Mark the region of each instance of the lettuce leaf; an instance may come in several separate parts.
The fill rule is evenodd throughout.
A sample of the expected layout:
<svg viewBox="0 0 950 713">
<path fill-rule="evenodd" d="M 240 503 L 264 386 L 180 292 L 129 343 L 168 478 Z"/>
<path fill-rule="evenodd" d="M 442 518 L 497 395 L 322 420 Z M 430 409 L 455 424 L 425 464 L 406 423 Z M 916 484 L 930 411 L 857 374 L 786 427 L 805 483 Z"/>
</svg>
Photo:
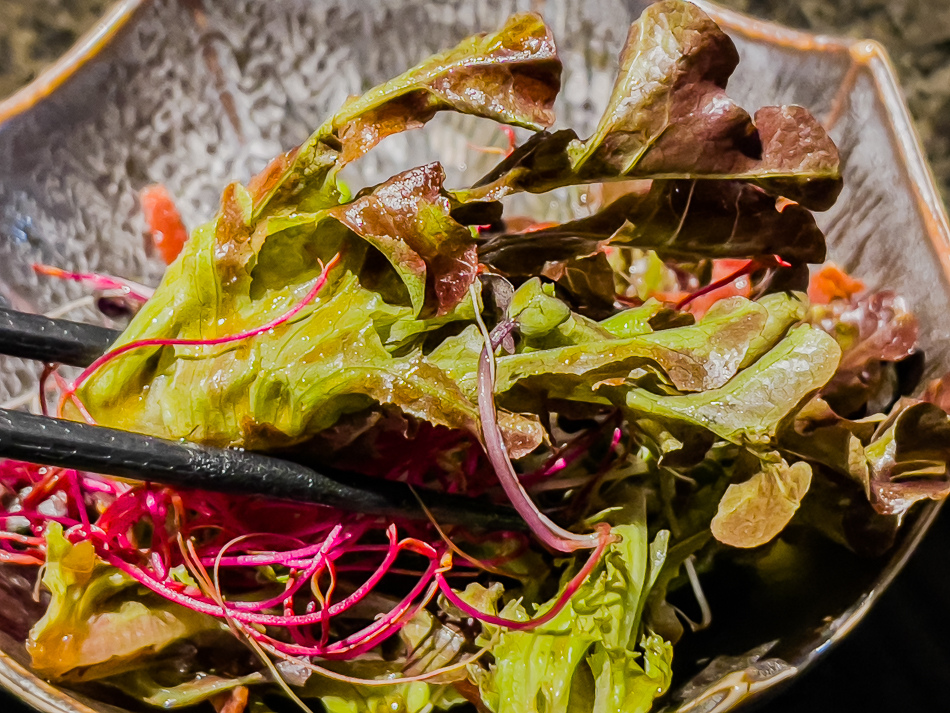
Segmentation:
<svg viewBox="0 0 950 713">
<path fill-rule="evenodd" d="M 344 160 L 348 161 L 366 152 L 387 135 L 423 124 L 439 111 L 448 109 L 538 131 L 554 123 L 553 102 L 560 88 L 561 67 L 551 33 L 537 14 L 513 14 L 497 33 L 471 36 L 452 49 L 432 56 L 403 74 L 375 88 L 346 104 L 328 124 L 344 144 Z"/>
<path fill-rule="evenodd" d="M 536 130 L 553 124 L 553 102 L 559 90 L 561 67 L 551 33 L 538 15 L 529 13 L 513 15 L 497 33 L 470 36 L 453 49 L 433 56 L 395 78 L 348 102 L 302 145 L 277 158 L 248 185 L 255 216 L 290 206 L 295 210 L 315 211 L 337 203 L 341 195 L 336 185 L 336 174 L 343 165 L 357 159 L 387 136 L 424 125 L 439 111 L 452 110 Z"/>
<path fill-rule="evenodd" d="M 557 375 L 582 376 L 594 371 L 598 380 L 625 376 L 634 368 L 648 362 L 657 364 L 677 388 L 684 391 L 699 391 L 722 386 L 735 374 L 753 338 L 759 336 L 767 321 L 768 312 L 754 302 L 739 297 L 718 303 L 697 325 L 665 330 L 626 339 L 604 339 L 503 357 L 497 360 L 496 391 L 505 392 L 517 381 L 535 376 L 545 376 L 545 386 L 552 386 Z"/>
<path fill-rule="evenodd" d="M 93 680 L 149 665 L 150 657 L 174 642 L 208 633 L 227 632 L 226 626 L 216 620 L 150 594 L 140 593 L 133 579 L 99 560 L 90 540 L 72 544 L 63 536 L 62 526 L 52 522 L 47 529 L 47 562 L 42 581 L 51 596 L 47 611 L 31 630 L 27 645 L 34 669 L 43 677 L 62 679 L 76 682 Z"/>
<path fill-rule="evenodd" d="M 878 291 L 844 299 L 834 299 L 828 304 L 811 305 L 808 316 L 809 322 L 825 330 L 839 342 L 843 352 L 841 365 L 834 379 L 823 391 L 824 398 L 839 412 L 848 415 L 855 415 L 867 410 L 874 411 L 884 410 L 892 406 L 897 397 L 905 393 L 888 367 L 888 362 L 899 362 L 917 352 L 920 327 L 915 317 L 910 313 L 906 300 L 891 291 Z"/>
<path fill-rule="evenodd" d="M 494 236 L 478 248 L 482 260 L 508 275 L 527 275 L 540 273 L 547 263 L 594 255 L 605 245 L 655 251 L 662 259 L 687 260 L 733 258 L 761 259 L 777 255 L 794 264 L 822 262 L 825 257 L 825 239 L 810 211 L 793 204 L 779 207 L 774 199 L 755 186 L 735 181 L 655 181 L 647 193 L 632 193 L 622 197 L 590 216 L 539 230 Z"/>
<path fill-rule="evenodd" d="M 792 329 L 787 336 L 750 367 L 741 371 L 723 387 L 692 394 L 659 396 L 637 388 L 626 393 L 625 405 L 635 412 L 649 418 L 684 422 L 707 429 L 724 440 L 741 445 L 768 443 L 775 435 L 782 420 L 794 411 L 831 379 L 836 369 L 841 351 L 835 341 L 822 331 L 805 324 Z"/>
<path fill-rule="evenodd" d="M 130 351 L 99 369 L 79 392 L 98 423 L 135 431 L 214 444 L 263 449 L 291 445 L 333 425 L 343 415 L 377 404 L 392 404 L 419 419 L 480 435 L 476 406 L 436 364 L 408 345 L 451 321 L 471 319 L 474 309 L 466 296 L 475 274 L 471 232 L 451 220 L 441 187 L 442 169 L 433 164 L 402 173 L 352 203 L 315 213 L 253 221 L 239 186 L 226 193 L 218 220 L 196 231 L 156 292 L 123 335 L 118 346 L 145 339 L 214 339 L 268 324 L 302 299 L 334 251 L 342 256 L 317 298 L 287 323 L 247 340 L 214 346 L 146 347 Z M 531 451 L 544 437 L 536 418 L 505 414 L 501 421 L 515 456 Z M 431 318 L 417 318 L 417 311 L 432 303 Z"/>
<path fill-rule="evenodd" d="M 852 420 L 841 417 L 822 399 L 816 398 L 786 420 L 779 429 L 777 443 L 781 449 L 847 478 L 860 486 L 874 510 L 881 515 L 902 515 L 916 502 L 926 499 L 942 500 L 950 494 L 950 415 L 935 405 L 909 398 L 900 399 L 888 414 L 876 414 L 862 419 Z"/>
<path fill-rule="evenodd" d="M 394 684 L 390 686 L 365 686 L 337 681 L 321 677 L 318 683 L 309 683 L 306 693 L 307 697 L 319 698 L 327 713 L 377 713 L 384 711 L 395 713 L 430 713 L 433 709 L 446 710 L 466 701 L 451 685 L 434 685 L 421 681 Z"/>
<path fill-rule="evenodd" d="M 132 430 L 223 445 L 270 448 L 292 445 L 329 426 L 342 415 L 377 403 L 393 403 L 414 416 L 478 434 L 476 409 L 418 349 L 426 333 L 473 314 L 462 305 L 475 278 L 476 260 L 472 232 L 449 216 L 453 204 L 442 186 L 444 175 L 438 163 L 408 171 L 343 205 L 335 173 L 389 134 L 423 124 L 438 111 L 449 109 L 536 129 L 551 124 L 553 100 L 559 88 L 560 66 L 549 30 L 537 15 L 514 15 L 498 33 L 472 37 L 347 104 L 301 146 L 279 157 L 246 187 L 234 183 L 225 189 L 217 219 L 197 229 L 153 297 L 123 335 L 119 345 L 145 339 L 216 339 L 265 325 L 299 303 L 331 257 L 338 252 L 342 260 L 318 298 L 287 324 L 251 339 L 217 346 L 140 348 L 100 368 L 84 385 L 80 395 L 99 423 Z M 541 430 L 532 419 L 509 415 L 516 453 L 528 452 L 542 440 Z"/>
<path fill-rule="evenodd" d="M 618 518 L 632 521 L 612 529 L 622 540 L 610 546 L 588 580 L 556 618 L 532 631 L 503 630 L 486 624 L 480 641 L 496 641 L 491 649 L 494 661 L 488 668 L 473 671 L 484 703 L 495 713 L 646 713 L 670 685 L 672 646 L 653 633 L 640 633 L 640 620 L 648 592 L 655 581 L 664 560 L 668 533 L 660 533 L 653 545 L 649 546 L 642 495 L 632 497 L 633 504 Z M 517 600 L 510 601 L 502 610 L 500 615 L 519 620 L 528 619 L 526 608 Z M 470 585 L 465 596 L 491 602 L 479 585 Z M 538 606 L 539 613 L 551 604 Z M 569 577 L 567 573 L 562 581 L 562 588 Z"/>
<path fill-rule="evenodd" d="M 812 474 L 811 468 L 807 463 L 799 461 L 791 465 L 782 460 L 777 463 L 766 463 L 761 471 L 742 483 L 729 485 L 719 504 L 718 511 L 711 524 L 711 531 L 717 540 L 732 547 L 748 548 L 757 547 L 770 541 L 782 531 L 797 511 L 810 486 Z"/>
<path fill-rule="evenodd" d="M 630 29 L 622 56 L 620 71 L 608 107 L 592 137 L 581 142 L 571 130 L 537 135 L 509 156 L 477 184 L 468 197 L 498 197 L 514 191 L 545 192 L 559 186 L 633 178 L 669 179 L 696 178 L 737 179 L 753 182 L 772 195 L 784 196 L 810 209 L 825 210 L 833 204 L 841 188 L 838 151 L 818 121 L 806 109 L 796 106 L 764 107 L 757 112 L 754 120 L 725 94 L 725 86 L 739 60 L 734 44 L 700 8 L 681 0 L 663 0 L 648 7 Z"/>
<path fill-rule="evenodd" d="M 263 674 L 256 672 L 240 677 L 232 678 L 203 674 L 189 681 L 168 686 L 156 679 L 154 670 L 137 670 L 109 679 L 106 683 L 141 701 L 153 706 L 167 710 L 190 707 L 236 688 L 264 683 L 268 680 Z"/>
<path fill-rule="evenodd" d="M 942 500 L 950 495 L 950 417 L 941 409 L 931 404 L 903 398 L 879 427 L 871 443 L 864 448 L 869 467 L 866 481 L 862 483 L 873 507 L 882 515 L 901 515 L 917 502 L 926 499 Z"/>
</svg>

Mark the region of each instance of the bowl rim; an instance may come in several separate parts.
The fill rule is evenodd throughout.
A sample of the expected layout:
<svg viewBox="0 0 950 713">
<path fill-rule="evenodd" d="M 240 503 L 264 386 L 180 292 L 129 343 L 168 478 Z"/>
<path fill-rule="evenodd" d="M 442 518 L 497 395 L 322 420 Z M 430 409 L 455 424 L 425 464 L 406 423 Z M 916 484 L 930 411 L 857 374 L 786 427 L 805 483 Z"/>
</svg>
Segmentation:
<svg viewBox="0 0 950 713">
<path fill-rule="evenodd" d="M 798 30 L 717 5 L 709 0 L 689 0 L 709 15 L 728 35 L 802 51 L 815 51 L 849 56 L 851 62 L 837 94 L 834 107 L 822 123 L 830 131 L 839 119 L 844 99 L 863 68 L 868 71 L 891 122 L 887 122 L 890 138 L 907 172 L 926 235 L 950 285 L 950 220 L 902 91 L 895 68 L 884 46 L 875 40 L 859 40 Z M 30 82 L 0 102 L 0 128 L 45 101 L 106 49 L 152 0 L 119 0 L 61 57 Z M 903 568 L 940 512 L 943 502 L 928 501 L 918 509 L 913 523 L 870 588 L 851 606 L 822 629 L 829 632 L 826 642 L 792 664 L 791 672 L 801 672 L 815 664 L 850 632 L 865 616 Z M 0 649 L 0 686 L 43 713 L 96 713 L 95 709 L 64 689 L 45 681 Z M 702 694 L 677 709 L 677 713 L 686 713 L 701 706 L 704 713 L 721 713 L 773 693 L 789 680 L 788 674 L 752 681 L 738 671 L 712 684 Z"/>
<path fill-rule="evenodd" d="M 84 33 L 68 51 L 31 81 L 0 102 L 0 130 L 7 121 L 31 109 L 40 102 L 48 97 L 69 80 L 78 70 L 96 57 L 116 37 L 138 10 L 147 4 L 152 0 L 119 0 L 89 29 Z"/>
</svg>

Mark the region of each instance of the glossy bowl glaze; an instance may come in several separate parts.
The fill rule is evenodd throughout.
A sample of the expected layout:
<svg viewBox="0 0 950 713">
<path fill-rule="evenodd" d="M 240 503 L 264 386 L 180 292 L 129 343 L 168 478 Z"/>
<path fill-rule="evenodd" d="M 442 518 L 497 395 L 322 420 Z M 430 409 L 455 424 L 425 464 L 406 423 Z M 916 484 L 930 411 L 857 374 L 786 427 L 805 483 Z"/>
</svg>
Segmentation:
<svg viewBox="0 0 950 713">
<path fill-rule="evenodd" d="M 213 215 L 221 189 L 231 180 L 246 180 L 273 156 L 300 141 L 349 95 L 358 93 L 473 32 L 495 28 L 513 11 L 540 10 L 554 30 L 565 69 L 557 123 L 590 132 L 606 102 L 627 27 L 648 3 L 644 0 L 375 0 L 237 0 L 215 3 L 198 0 L 124 0 L 59 63 L 0 106 L 0 304 L 41 313 L 80 299 L 82 290 L 69 283 L 37 279 L 29 265 L 41 261 L 157 282 L 163 267 L 148 251 L 136 194 L 145 184 L 162 183 L 176 196 L 186 224 L 193 227 Z M 902 292 L 920 319 L 929 377 L 950 371 L 950 228 L 888 59 L 879 45 L 802 34 L 699 2 L 736 41 L 742 60 L 728 92 L 748 108 L 781 103 L 803 104 L 824 122 L 841 149 L 846 188 L 834 209 L 817 217 L 827 234 L 832 258 L 873 288 L 889 287 Z M 898 544 L 883 557 L 862 560 L 824 543 L 797 543 L 801 566 L 793 585 L 760 582 L 739 569 L 708 582 L 717 618 L 710 631 L 686 638 L 677 650 L 676 689 L 668 701 L 670 710 L 712 713 L 756 703 L 788 684 L 855 626 L 906 561 L 938 512 L 928 503 L 908 518 Z M 22 641 L 40 609 L 31 599 L 32 582 L 14 567 L 0 565 L 0 683 L 42 711 L 65 713 L 126 710 L 46 683 L 30 673 Z M 452 180 L 480 174 L 494 159 L 465 150 L 468 143 L 491 143 L 492 126 L 462 117 L 441 116 L 426 129 L 391 139 L 358 164 L 350 180 L 369 184 L 430 159 L 442 159 Z M 0 365 L 0 403 L 27 392 L 36 382 L 36 364 L 5 358 Z M 533 206 L 561 216 L 577 207 L 547 203 Z M 80 301 L 73 318 L 97 318 Z"/>
</svg>

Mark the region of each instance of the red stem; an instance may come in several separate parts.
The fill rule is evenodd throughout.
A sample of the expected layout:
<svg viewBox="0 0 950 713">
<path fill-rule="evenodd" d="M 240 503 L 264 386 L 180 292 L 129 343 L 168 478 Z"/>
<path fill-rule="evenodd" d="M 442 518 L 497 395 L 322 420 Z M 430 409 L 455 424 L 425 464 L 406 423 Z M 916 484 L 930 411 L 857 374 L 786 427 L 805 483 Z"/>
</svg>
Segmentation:
<svg viewBox="0 0 950 713">
<path fill-rule="evenodd" d="M 557 616 L 588 577 L 610 543 L 615 541 L 616 537 L 610 533 L 609 526 L 604 525 L 599 528 L 597 546 L 591 553 L 584 565 L 570 581 L 554 603 L 544 614 L 526 621 L 511 620 L 482 612 L 464 601 L 448 584 L 440 570 L 435 576 L 443 596 L 466 614 L 484 623 L 514 630 L 527 630 L 541 626 Z"/>
</svg>

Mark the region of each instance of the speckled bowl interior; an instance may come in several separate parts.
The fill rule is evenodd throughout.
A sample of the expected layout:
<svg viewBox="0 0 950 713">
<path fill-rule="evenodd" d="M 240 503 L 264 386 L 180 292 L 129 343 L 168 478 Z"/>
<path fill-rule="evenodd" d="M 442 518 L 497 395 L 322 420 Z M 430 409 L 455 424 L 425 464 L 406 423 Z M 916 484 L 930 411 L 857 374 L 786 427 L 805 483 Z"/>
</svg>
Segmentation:
<svg viewBox="0 0 950 713">
<path fill-rule="evenodd" d="M 39 261 L 123 275 L 155 284 L 163 267 L 147 248 L 136 192 L 149 183 L 163 183 L 175 195 L 186 223 L 192 227 L 212 216 L 226 182 L 247 179 L 276 154 L 296 144 L 345 100 L 471 33 L 498 27 L 512 11 L 541 11 L 554 30 L 565 69 L 557 123 L 589 133 L 606 102 L 627 28 L 647 3 L 642 0 L 375 0 L 234 0 L 226 2 L 124 0 L 58 66 L 0 105 L 0 305 L 45 313 L 82 297 L 82 289 L 70 283 L 38 279 L 29 266 Z M 877 45 L 816 37 L 779 28 L 703 4 L 736 41 L 743 60 L 728 89 L 747 108 L 780 103 L 804 104 L 826 124 L 842 152 L 846 188 L 835 208 L 819 216 L 833 259 L 874 288 L 891 287 L 905 295 L 924 326 L 922 342 L 930 375 L 950 370 L 950 230 L 886 56 Z M 844 552 L 818 551 L 797 586 L 780 588 L 749 580 L 742 595 L 711 583 L 710 598 L 721 601 L 714 631 L 694 637 L 678 651 L 676 690 L 668 704 L 679 711 L 723 711 L 757 701 L 787 684 L 854 626 L 905 561 L 935 515 L 937 506 L 927 505 L 908 518 L 901 540 L 886 557 L 861 561 Z M 348 181 L 368 184 L 430 159 L 444 162 L 451 183 L 482 174 L 495 158 L 468 148 L 500 140 L 491 123 L 445 115 L 424 129 L 390 139 L 351 170 Z M 57 688 L 32 676 L 22 642 L 41 609 L 31 599 L 32 582 L 13 566 L 0 566 L 0 683 L 44 711 L 116 710 L 116 703 Z M 0 403 L 28 391 L 37 382 L 37 364 L 4 358 L 0 364 Z M 534 199 L 531 211 L 561 219 L 584 208 L 548 198 Z M 77 319 L 100 319 L 82 302 L 70 316 Z"/>
</svg>

